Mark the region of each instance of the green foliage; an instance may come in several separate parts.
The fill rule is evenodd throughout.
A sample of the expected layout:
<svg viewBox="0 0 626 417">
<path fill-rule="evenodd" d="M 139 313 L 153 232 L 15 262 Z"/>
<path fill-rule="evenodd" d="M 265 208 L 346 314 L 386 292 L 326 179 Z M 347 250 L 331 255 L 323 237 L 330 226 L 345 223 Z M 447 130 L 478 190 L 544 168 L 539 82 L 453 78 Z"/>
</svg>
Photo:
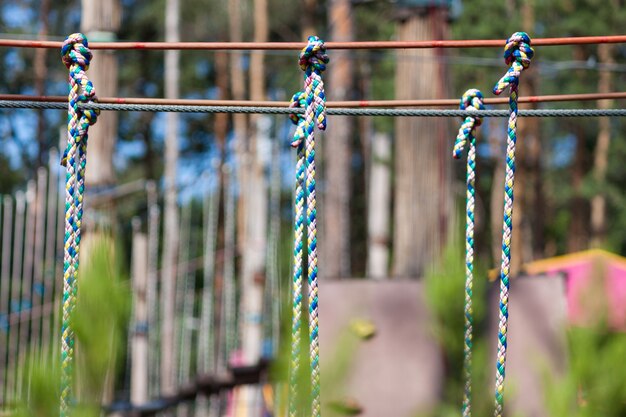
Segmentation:
<svg viewBox="0 0 626 417">
<path fill-rule="evenodd" d="M 79 280 L 79 294 L 77 304 L 73 314 L 72 321 L 78 347 L 75 355 L 76 391 L 79 399 L 73 413 L 78 416 L 100 416 L 100 406 L 106 383 L 108 379 L 115 377 L 115 362 L 122 352 L 127 327 L 130 302 L 130 295 L 126 280 L 120 272 L 113 244 L 109 238 L 95 238 L 89 249 L 89 255 L 81 265 Z M 30 396 L 19 404 L 15 413 L 16 417 L 56 417 L 59 411 L 59 401 L 60 361 L 58 356 L 52 356 L 48 348 L 36 353 L 26 362 L 25 380 L 21 383 L 30 387 Z"/>
<path fill-rule="evenodd" d="M 96 401 L 101 397 L 108 372 L 124 347 L 122 343 L 127 327 L 130 302 L 129 288 L 123 283 L 112 240 L 103 238 L 95 241 L 90 249 L 91 254 L 81 269 L 78 299 L 73 321 L 76 336 L 79 346 L 78 358 L 80 362 L 79 376 L 82 397 Z"/>
<path fill-rule="evenodd" d="M 595 328 L 571 328 L 568 335 L 570 351 L 570 365 L 564 376 L 546 375 L 546 403 L 550 415 L 559 416 L 582 417 L 601 416 L 605 417 L 622 416 L 626 414 L 626 364 L 623 359 L 626 354 L 626 333 L 612 331 L 601 325 Z"/>
<path fill-rule="evenodd" d="M 433 331 L 440 345 L 445 358 L 446 370 L 443 399 L 432 415 L 444 417 L 459 416 L 464 385 L 463 380 L 464 314 L 465 275 L 462 238 L 457 237 L 450 239 L 450 243 L 445 249 L 441 260 L 425 275 L 425 285 L 427 300 L 434 318 Z M 486 344 L 482 337 L 481 330 L 485 316 L 485 294 L 487 275 L 481 268 L 476 268 L 473 283 L 473 303 L 474 317 L 472 382 L 474 387 L 472 408 L 475 415 L 488 415 L 492 403 L 491 390 L 482 389 L 491 385 L 486 382 L 491 374 L 491 369 L 488 365 Z"/>
</svg>

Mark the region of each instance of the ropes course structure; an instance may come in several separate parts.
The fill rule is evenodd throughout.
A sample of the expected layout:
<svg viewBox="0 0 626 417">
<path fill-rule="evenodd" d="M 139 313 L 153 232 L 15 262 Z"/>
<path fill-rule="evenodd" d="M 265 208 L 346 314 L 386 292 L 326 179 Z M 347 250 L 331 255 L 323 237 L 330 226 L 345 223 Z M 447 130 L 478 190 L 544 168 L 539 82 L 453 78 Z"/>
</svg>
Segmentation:
<svg viewBox="0 0 626 417">
<path fill-rule="evenodd" d="M 528 68 L 535 51 L 530 47 L 531 39 L 525 32 L 516 32 L 507 40 L 504 52 L 505 63 L 510 66 L 509 70 L 497 83 L 493 90 L 493 94 L 500 95 L 508 88 L 510 92 L 510 115 L 508 123 L 506 161 L 504 211 L 502 242 L 502 257 L 500 279 L 500 308 L 499 315 L 497 361 L 496 368 L 495 404 L 495 417 L 502 417 L 507 345 L 508 313 L 510 278 L 511 246 L 515 164 L 515 149 L 517 138 L 516 130 L 517 126 L 518 105 L 517 101 L 519 80 L 522 71 Z"/>
<path fill-rule="evenodd" d="M 474 236 L 475 214 L 475 193 L 476 139 L 473 131 L 483 122 L 479 117 L 467 116 L 464 121 L 457 136 L 452 154 L 455 159 L 460 159 L 464 148 L 468 146 L 466 182 L 467 187 L 466 200 L 466 225 L 465 278 L 464 331 L 464 360 L 463 364 L 464 390 L 462 413 L 463 417 L 471 417 L 471 378 L 473 323 L 472 297 L 474 262 Z M 460 106 L 461 110 L 477 111 L 484 109 L 484 99 L 482 93 L 476 89 L 471 89 L 466 91 L 462 97 Z"/>
<path fill-rule="evenodd" d="M 315 129 L 326 130 L 326 115 L 407 117 L 464 117 L 453 151 L 454 158 L 459 159 L 467 146 L 466 197 L 466 232 L 464 330 L 464 390 L 462 412 L 464 417 L 471 417 L 472 388 L 471 383 L 473 315 L 472 310 L 472 293 L 474 274 L 474 249 L 476 145 L 475 130 L 482 122 L 482 117 L 508 117 L 500 287 L 499 317 L 495 391 L 495 417 L 503 416 L 506 364 L 515 160 L 518 117 L 626 117 L 626 109 L 519 109 L 519 104 L 626 99 L 626 92 L 518 97 L 519 76 L 529 66 L 534 54 L 530 38 L 525 32 L 516 32 L 505 42 L 504 59 L 509 68 L 493 89 L 494 94 L 499 95 L 509 89 L 510 97 L 485 99 L 479 90 L 471 89 L 462 96 L 460 109 L 425 108 L 455 106 L 459 101 L 451 99 L 414 100 L 383 100 L 327 102 L 322 75 L 329 61 L 326 49 L 401 49 L 502 47 L 501 40 L 402 41 L 370 42 L 325 42 L 313 35 L 305 43 L 240 42 L 236 43 L 214 42 L 95 42 L 90 45 L 92 50 L 300 50 L 299 63 L 304 73 L 304 89 L 293 95 L 290 103 L 275 101 L 200 100 L 108 97 L 97 100 L 94 86 L 86 75 L 93 55 L 83 34 L 72 34 L 63 42 L 0 39 L 0 47 L 27 48 L 59 48 L 69 73 L 69 97 L 0 94 L 0 108 L 47 109 L 68 109 L 67 147 L 63 155 L 62 163 L 66 170 L 61 352 L 60 416 L 65 417 L 73 411 L 74 335 L 70 320 L 76 303 L 84 199 L 88 130 L 96 121 L 101 111 L 235 113 L 286 114 L 297 125 L 290 145 L 296 149 L 294 212 L 294 246 L 293 251 L 291 349 L 290 355 L 288 411 L 289 417 L 299 417 L 303 412 L 297 399 L 306 398 L 312 417 L 321 417 L 319 347 L 316 171 L 315 154 Z M 225 267 L 221 298 L 221 323 L 215 327 L 213 321 L 216 252 L 220 201 L 220 181 L 213 195 L 204 202 L 206 235 L 201 240 L 205 251 L 201 319 L 202 351 L 196 352 L 196 361 L 203 372 L 216 371 L 224 373 L 237 346 L 237 301 L 235 271 L 235 193 L 236 174 L 230 167 L 224 172 L 225 240 Z M 580 45 L 611 43 L 626 43 L 626 36 L 601 36 L 534 39 L 534 46 Z M 303 396 L 298 378 L 302 361 L 303 305 L 308 306 L 310 392 Z M 191 353 L 182 350 L 193 338 L 189 331 L 181 335 L 181 385 L 190 382 Z M 194 314 L 193 278 L 186 272 L 179 293 L 185 293 L 183 319 Z M 150 204 L 151 259 L 158 248 L 158 209 Z M 215 394 L 232 387 L 229 381 L 204 381 L 206 394 Z M 191 211 L 184 216 L 186 237 L 190 234 Z M 509 104 L 508 110 L 486 109 L 484 105 L 498 105 Z M 254 383 L 260 383 L 263 369 L 255 371 Z M 212 339 L 216 327 L 222 340 Z M 2 224 L 12 215 L 5 210 Z M 305 276 L 308 299 L 304 300 Z M 9 300 L 0 299 L 3 309 Z M 182 255 L 189 262 L 189 250 Z"/>
</svg>

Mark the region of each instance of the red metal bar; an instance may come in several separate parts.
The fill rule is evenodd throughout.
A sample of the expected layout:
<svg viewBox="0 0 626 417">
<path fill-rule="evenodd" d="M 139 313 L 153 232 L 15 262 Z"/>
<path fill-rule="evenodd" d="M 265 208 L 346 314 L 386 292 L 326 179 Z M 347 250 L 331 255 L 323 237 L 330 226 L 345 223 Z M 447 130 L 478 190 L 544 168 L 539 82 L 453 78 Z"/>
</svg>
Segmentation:
<svg viewBox="0 0 626 417">
<path fill-rule="evenodd" d="M 268 107 L 287 107 L 290 102 L 280 101 L 221 100 L 183 99 L 140 98 L 102 97 L 97 100 L 101 103 L 114 104 L 138 104 L 161 105 L 210 106 Z M 424 99 L 420 100 L 380 100 L 358 101 L 327 101 L 327 107 L 331 108 L 386 107 L 455 107 L 459 105 L 459 99 Z M 626 92 L 614 92 L 612 93 L 599 93 L 529 96 L 519 98 L 519 103 L 561 102 L 572 101 L 590 101 L 605 100 L 626 99 Z M 67 97 L 61 96 L 41 96 L 0 94 L 0 101 L 63 102 L 67 102 Z M 487 98 L 483 101 L 487 104 L 508 104 L 508 98 Z"/>
<path fill-rule="evenodd" d="M 116 50 L 135 50 L 139 49 L 160 50 L 293 50 L 301 50 L 306 44 L 301 42 L 167 42 L 92 42 L 89 47 L 95 50 L 99 49 Z M 350 42 L 327 42 L 325 46 L 329 49 L 414 49 L 437 48 L 467 48 L 490 47 L 504 47 L 504 40 L 500 39 L 492 40 L 444 40 L 422 41 L 372 41 Z M 613 36 L 573 37 L 551 38 L 537 38 L 532 40 L 533 46 L 578 45 L 585 44 L 618 43 L 626 43 L 626 35 L 616 35 Z M 0 39 L 0 47 L 37 48 L 61 49 L 62 41 L 51 41 Z"/>
</svg>

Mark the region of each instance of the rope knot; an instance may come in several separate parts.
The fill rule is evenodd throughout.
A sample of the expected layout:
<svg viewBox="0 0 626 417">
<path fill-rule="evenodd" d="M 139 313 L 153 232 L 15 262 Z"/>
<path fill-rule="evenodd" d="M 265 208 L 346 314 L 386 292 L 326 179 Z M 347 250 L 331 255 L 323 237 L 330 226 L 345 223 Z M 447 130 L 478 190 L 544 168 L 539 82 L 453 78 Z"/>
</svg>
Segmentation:
<svg viewBox="0 0 626 417">
<path fill-rule="evenodd" d="M 453 157 L 459 160 L 466 143 L 470 141 L 474 134 L 474 129 L 482 124 L 482 118 L 478 116 L 467 116 L 460 128 L 455 143 L 453 151 Z M 481 91 L 477 89 L 469 89 L 462 96 L 460 104 L 460 109 L 469 111 L 484 110 L 484 97 Z"/>
<path fill-rule="evenodd" d="M 504 48 L 504 57 L 506 65 L 512 65 L 514 61 L 520 63 L 524 69 L 528 68 L 534 55 L 534 49 L 530 46 L 531 40 L 528 34 L 524 32 L 516 32 L 508 39 Z"/>
<path fill-rule="evenodd" d="M 294 113 L 289 113 L 289 117 L 293 124 L 297 125 L 291 144 L 292 147 L 296 148 L 300 146 L 306 135 L 305 133 L 304 120 L 305 122 L 304 113 Z M 289 108 L 306 108 L 306 96 L 303 91 L 299 91 L 293 95 L 290 104 Z"/>
<path fill-rule="evenodd" d="M 326 65 L 329 61 L 326 51 L 325 45 L 323 40 L 316 36 L 310 36 L 306 47 L 300 52 L 299 61 L 300 66 L 303 71 L 312 70 L 318 72 L 322 72 L 326 69 Z"/>
<path fill-rule="evenodd" d="M 493 90 L 494 94 L 499 95 L 509 86 L 517 86 L 521 72 L 529 67 L 534 54 L 534 49 L 530 46 L 531 40 L 527 33 L 523 32 L 516 32 L 507 40 L 504 49 L 504 55 L 505 63 L 510 66 L 509 70 L 497 83 Z"/>
<path fill-rule="evenodd" d="M 84 70 L 88 69 L 92 58 L 92 54 L 88 47 L 88 39 L 81 33 L 75 33 L 68 36 L 62 45 L 61 52 L 63 62 L 69 70 L 73 65 L 77 65 Z"/>
</svg>

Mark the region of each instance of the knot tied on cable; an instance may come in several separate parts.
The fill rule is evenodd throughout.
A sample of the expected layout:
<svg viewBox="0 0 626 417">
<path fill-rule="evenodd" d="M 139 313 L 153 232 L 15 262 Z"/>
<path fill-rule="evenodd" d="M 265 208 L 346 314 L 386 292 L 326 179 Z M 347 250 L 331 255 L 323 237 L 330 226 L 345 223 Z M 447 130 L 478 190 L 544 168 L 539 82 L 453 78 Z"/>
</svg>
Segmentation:
<svg viewBox="0 0 626 417">
<path fill-rule="evenodd" d="M 69 106 L 75 114 L 76 120 L 69 129 L 69 135 L 74 138 L 77 142 L 81 142 L 86 135 L 88 127 L 95 124 L 100 113 L 99 109 L 85 109 L 80 107 L 78 103 L 90 103 L 97 102 L 97 97 L 93 84 L 88 78 L 86 74 L 91 62 L 93 55 L 88 46 L 88 39 L 81 33 L 75 33 L 68 36 L 62 45 L 61 52 L 62 60 L 69 71 L 70 89 Z M 68 158 L 68 149 L 66 149 L 61 160 L 61 165 L 66 166 Z"/>
<path fill-rule="evenodd" d="M 329 60 L 323 40 L 316 36 L 310 36 L 306 45 L 301 52 L 299 58 L 299 64 L 301 68 L 305 73 L 305 86 L 304 92 L 307 99 L 307 105 L 311 105 L 311 101 L 314 102 L 314 108 L 311 116 L 315 118 L 315 124 L 321 130 L 325 130 L 326 126 L 326 100 L 323 81 L 320 74 L 325 70 Z M 314 128 L 312 124 L 310 128 Z"/>
<path fill-rule="evenodd" d="M 306 72 L 308 68 L 319 72 L 324 72 L 329 61 L 326 51 L 324 41 L 317 36 L 310 36 L 307 41 L 307 45 L 302 50 L 299 57 L 299 63 L 302 70 Z"/>
<path fill-rule="evenodd" d="M 306 136 L 305 131 L 304 120 L 305 122 L 304 114 L 299 112 L 299 113 L 294 112 L 289 114 L 289 118 L 296 127 L 292 141 L 291 146 L 295 148 L 299 147 L 303 142 Z M 304 91 L 299 91 L 294 94 L 290 102 L 290 108 L 300 108 L 304 109 L 306 106 L 306 97 Z"/>
<path fill-rule="evenodd" d="M 528 34 L 524 32 L 516 32 L 507 39 L 504 49 L 504 55 L 505 63 L 510 66 L 509 70 L 497 83 L 493 90 L 494 94 L 499 95 L 511 84 L 518 84 L 520 75 L 523 70 L 528 68 L 534 55 L 534 51 L 531 45 L 531 40 Z"/>
<path fill-rule="evenodd" d="M 482 124 L 482 118 L 478 116 L 474 116 L 468 115 L 465 119 L 459 130 L 454 146 L 453 153 L 453 157 L 459 160 L 466 143 L 470 142 L 474 135 L 474 129 Z M 481 91 L 477 89 L 469 89 L 462 96 L 459 109 L 469 111 L 484 110 L 484 97 Z"/>
<path fill-rule="evenodd" d="M 72 65 L 79 65 L 84 70 L 88 70 L 93 55 L 89 49 L 87 37 L 81 33 L 75 33 L 68 36 L 62 45 L 61 52 L 63 62 L 68 69 L 71 69 Z"/>
</svg>

